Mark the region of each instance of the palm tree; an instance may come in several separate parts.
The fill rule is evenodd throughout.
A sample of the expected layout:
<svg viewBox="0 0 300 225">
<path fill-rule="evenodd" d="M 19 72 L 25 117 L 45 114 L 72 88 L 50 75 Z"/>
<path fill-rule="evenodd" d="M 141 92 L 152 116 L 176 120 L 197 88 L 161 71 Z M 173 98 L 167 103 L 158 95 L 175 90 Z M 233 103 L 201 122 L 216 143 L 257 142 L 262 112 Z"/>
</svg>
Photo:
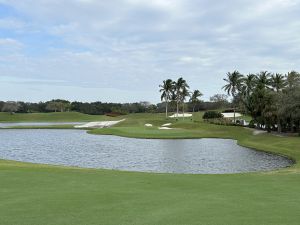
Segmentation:
<svg viewBox="0 0 300 225">
<path fill-rule="evenodd" d="M 183 91 L 184 92 L 189 88 L 189 86 L 186 82 L 182 77 L 181 77 L 177 80 L 178 81 L 173 83 L 174 87 L 174 95 L 176 100 L 177 108 L 177 116 L 178 118 L 179 108 L 179 103 L 182 102 Z M 186 97 L 185 95 L 184 99 Z M 186 90 L 184 90 L 185 88 Z"/>
<path fill-rule="evenodd" d="M 276 95 L 279 99 L 281 90 L 285 87 L 286 83 L 282 74 L 276 73 L 274 76 L 274 73 L 271 77 L 270 83 L 274 91 L 276 91 Z M 277 117 L 277 130 L 280 134 L 282 130 L 281 125 L 281 120 L 279 110 L 280 107 L 277 100 L 275 104 L 276 105 Z"/>
<path fill-rule="evenodd" d="M 231 73 L 229 72 L 227 73 L 227 77 L 228 78 L 222 79 L 228 83 L 222 87 L 228 93 L 226 94 L 233 96 L 231 97 L 236 98 L 237 95 L 241 87 L 243 75 L 238 72 L 239 71 L 235 71 Z M 234 124 L 236 120 L 235 117 L 235 105 L 234 107 Z"/>
<path fill-rule="evenodd" d="M 190 101 L 193 105 L 193 112 L 194 114 L 195 107 L 198 102 L 200 102 L 199 98 L 203 95 L 199 90 L 194 90 L 192 93 L 190 100 Z"/>
<path fill-rule="evenodd" d="M 288 88 L 293 88 L 299 85 L 300 85 L 300 75 L 299 73 L 295 71 L 290 71 L 292 72 L 288 72 L 288 74 L 286 76 L 286 80 Z"/>
<path fill-rule="evenodd" d="M 184 108 L 185 104 L 184 104 L 186 97 L 189 97 L 190 95 L 190 93 L 188 89 L 186 88 L 188 87 L 183 87 L 181 93 L 181 101 L 182 105 L 183 119 L 184 121 Z"/>
<path fill-rule="evenodd" d="M 262 89 L 266 88 L 270 88 L 269 87 L 271 83 L 270 77 L 273 75 L 267 71 L 261 71 L 258 75 L 257 73 L 257 78 L 256 80 L 258 88 Z"/>
<path fill-rule="evenodd" d="M 162 89 L 160 89 L 160 92 L 162 92 L 161 99 L 162 102 L 164 99 L 166 106 L 166 119 L 168 116 L 168 105 L 169 101 L 171 98 L 173 87 L 173 81 L 170 79 L 166 79 L 168 80 L 164 80 L 162 85 L 160 85 L 158 86 Z"/>
<path fill-rule="evenodd" d="M 284 76 L 282 74 L 276 73 L 274 76 L 274 73 L 271 77 L 270 83 L 274 91 L 275 90 L 277 93 L 284 88 L 286 83 L 285 84 Z"/>
<path fill-rule="evenodd" d="M 253 90 L 255 86 L 255 82 L 256 76 L 253 74 L 248 74 L 244 79 L 243 77 L 241 89 L 243 95 L 245 96 L 249 96 L 250 94 Z"/>
</svg>

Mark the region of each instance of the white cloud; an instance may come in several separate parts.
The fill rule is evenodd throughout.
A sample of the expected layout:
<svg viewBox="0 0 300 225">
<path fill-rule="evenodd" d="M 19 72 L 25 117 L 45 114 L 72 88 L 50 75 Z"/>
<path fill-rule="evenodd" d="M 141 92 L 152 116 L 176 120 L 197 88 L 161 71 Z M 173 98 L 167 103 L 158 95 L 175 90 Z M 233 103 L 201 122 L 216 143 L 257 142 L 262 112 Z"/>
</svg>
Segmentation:
<svg viewBox="0 0 300 225">
<path fill-rule="evenodd" d="M 299 0 L 249 0 L 239 1 L 235 0 L 221 1 L 148 0 L 125 0 L 107 1 L 85 0 L 47 0 L 39 1 L 29 0 L 19 1 L 15 0 L 1 1 L 10 6 L 19 14 L 0 19 L 0 29 L 12 29 L 0 41 L 0 50 L 6 48 L 0 55 L 0 74 L 16 78 L 39 80 L 60 80 L 65 84 L 79 88 L 114 88 L 130 94 L 134 90 L 137 95 L 144 91 L 151 94 L 148 100 L 159 101 L 157 87 L 160 82 L 168 77 L 175 79 L 181 75 L 191 82 L 192 87 L 201 89 L 207 97 L 220 91 L 224 74 L 230 70 L 238 69 L 245 73 L 268 69 L 274 71 L 285 72 L 292 69 L 300 70 L 299 36 L 300 30 Z M 22 29 L 22 35 L 10 35 L 17 29 Z M 19 18 L 27 18 L 25 22 Z M 51 85 L 58 85 L 55 81 Z"/>
</svg>

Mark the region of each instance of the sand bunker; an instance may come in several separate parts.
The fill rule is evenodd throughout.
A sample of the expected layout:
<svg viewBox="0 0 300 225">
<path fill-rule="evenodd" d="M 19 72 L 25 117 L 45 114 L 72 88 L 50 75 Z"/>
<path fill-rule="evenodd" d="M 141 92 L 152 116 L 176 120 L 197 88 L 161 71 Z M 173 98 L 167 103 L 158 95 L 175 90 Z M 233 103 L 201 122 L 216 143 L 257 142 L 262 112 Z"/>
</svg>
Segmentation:
<svg viewBox="0 0 300 225">
<path fill-rule="evenodd" d="M 171 123 L 167 123 L 160 126 L 164 127 L 171 126 L 173 124 Z"/>
<path fill-rule="evenodd" d="M 154 125 L 150 124 L 145 124 L 146 127 L 152 127 Z"/>
<path fill-rule="evenodd" d="M 73 127 L 77 128 L 103 128 L 110 127 L 119 123 L 125 120 L 126 119 L 121 119 L 123 120 L 115 121 L 105 121 L 95 122 L 91 122 L 81 125 L 77 125 Z"/>
<path fill-rule="evenodd" d="M 160 127 L 157 129 L 162 130 L 170 130 L 174 128 L 164 127 Z"/>
<path fill-rule="evenodd" d="M 234 113 L 222 113 L 223 117 L 226 118 L 234 118 Z M 235 117 L 240 117 L 243 116 L 239 113 L 235 113 Z"/>
<path fill-rule="evenodd" d="M 168 117 L 173 118 L 177 118 L 188 117 L 192 117 L 192 114 L 186 113 L 182 114 L 178 113 L 180 114 L 175 113 L 174 115 Z"/>
</svg>

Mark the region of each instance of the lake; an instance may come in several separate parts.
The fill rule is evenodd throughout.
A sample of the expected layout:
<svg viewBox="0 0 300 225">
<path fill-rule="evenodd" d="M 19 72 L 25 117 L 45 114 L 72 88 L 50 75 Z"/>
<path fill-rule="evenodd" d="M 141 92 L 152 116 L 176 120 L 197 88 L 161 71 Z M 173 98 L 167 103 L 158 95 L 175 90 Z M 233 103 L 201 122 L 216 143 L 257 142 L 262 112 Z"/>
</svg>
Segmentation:
<svg viewBox="0 0 300 225">
<path fill-rule="evenodd" d="M 36 163 L 59 165 L 82 167 L 87 168 L 98 168 L 128 171 L 195 174 L 217 174 L 236 173 L 260 171 L 266 171 L 286 167 L 291 165 L 292 161 L 284 157 L 254 150 L 237 145 L 236 140 L 207 138 L 199 139 L 166 140 L 160 139 L 142 139 L 128 138 L 113 136 L 91 135 L 82 130 L 74 130 L 30 129 L 21 130 L 15 129 L 8 130 L 3 128 L 0 132 L 0 158 L 4 159 Z"/>
</svg>

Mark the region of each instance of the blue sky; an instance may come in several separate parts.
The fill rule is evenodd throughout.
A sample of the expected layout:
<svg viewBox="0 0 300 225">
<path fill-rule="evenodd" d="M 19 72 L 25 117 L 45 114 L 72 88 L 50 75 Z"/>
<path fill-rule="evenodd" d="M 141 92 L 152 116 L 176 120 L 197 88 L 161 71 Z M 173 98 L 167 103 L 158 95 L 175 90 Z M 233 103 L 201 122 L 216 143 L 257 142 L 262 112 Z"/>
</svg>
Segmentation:
<svg viewBox="0 0 300 225">
<path fill-rule="evenodd" d="M 193 89 L 199 89 L 206 99 L 216 93 L 222 93 L 223 79 L 227 71 L 238 70 L 243 73 L 258 72 L 262 70 L 285 73 L 291 70 L 300 70 L 300 4 L 299 0 L 162 0 L 25 0 L 0 0 L 0 100 L 42 101 L 57 98 L 84 101 L 101 101 L 124 102 L 147 101 L 155 103 L 159 102 L 158 85 L 166 78 L 176 79 L 182 75 Z"/>
</svg>

